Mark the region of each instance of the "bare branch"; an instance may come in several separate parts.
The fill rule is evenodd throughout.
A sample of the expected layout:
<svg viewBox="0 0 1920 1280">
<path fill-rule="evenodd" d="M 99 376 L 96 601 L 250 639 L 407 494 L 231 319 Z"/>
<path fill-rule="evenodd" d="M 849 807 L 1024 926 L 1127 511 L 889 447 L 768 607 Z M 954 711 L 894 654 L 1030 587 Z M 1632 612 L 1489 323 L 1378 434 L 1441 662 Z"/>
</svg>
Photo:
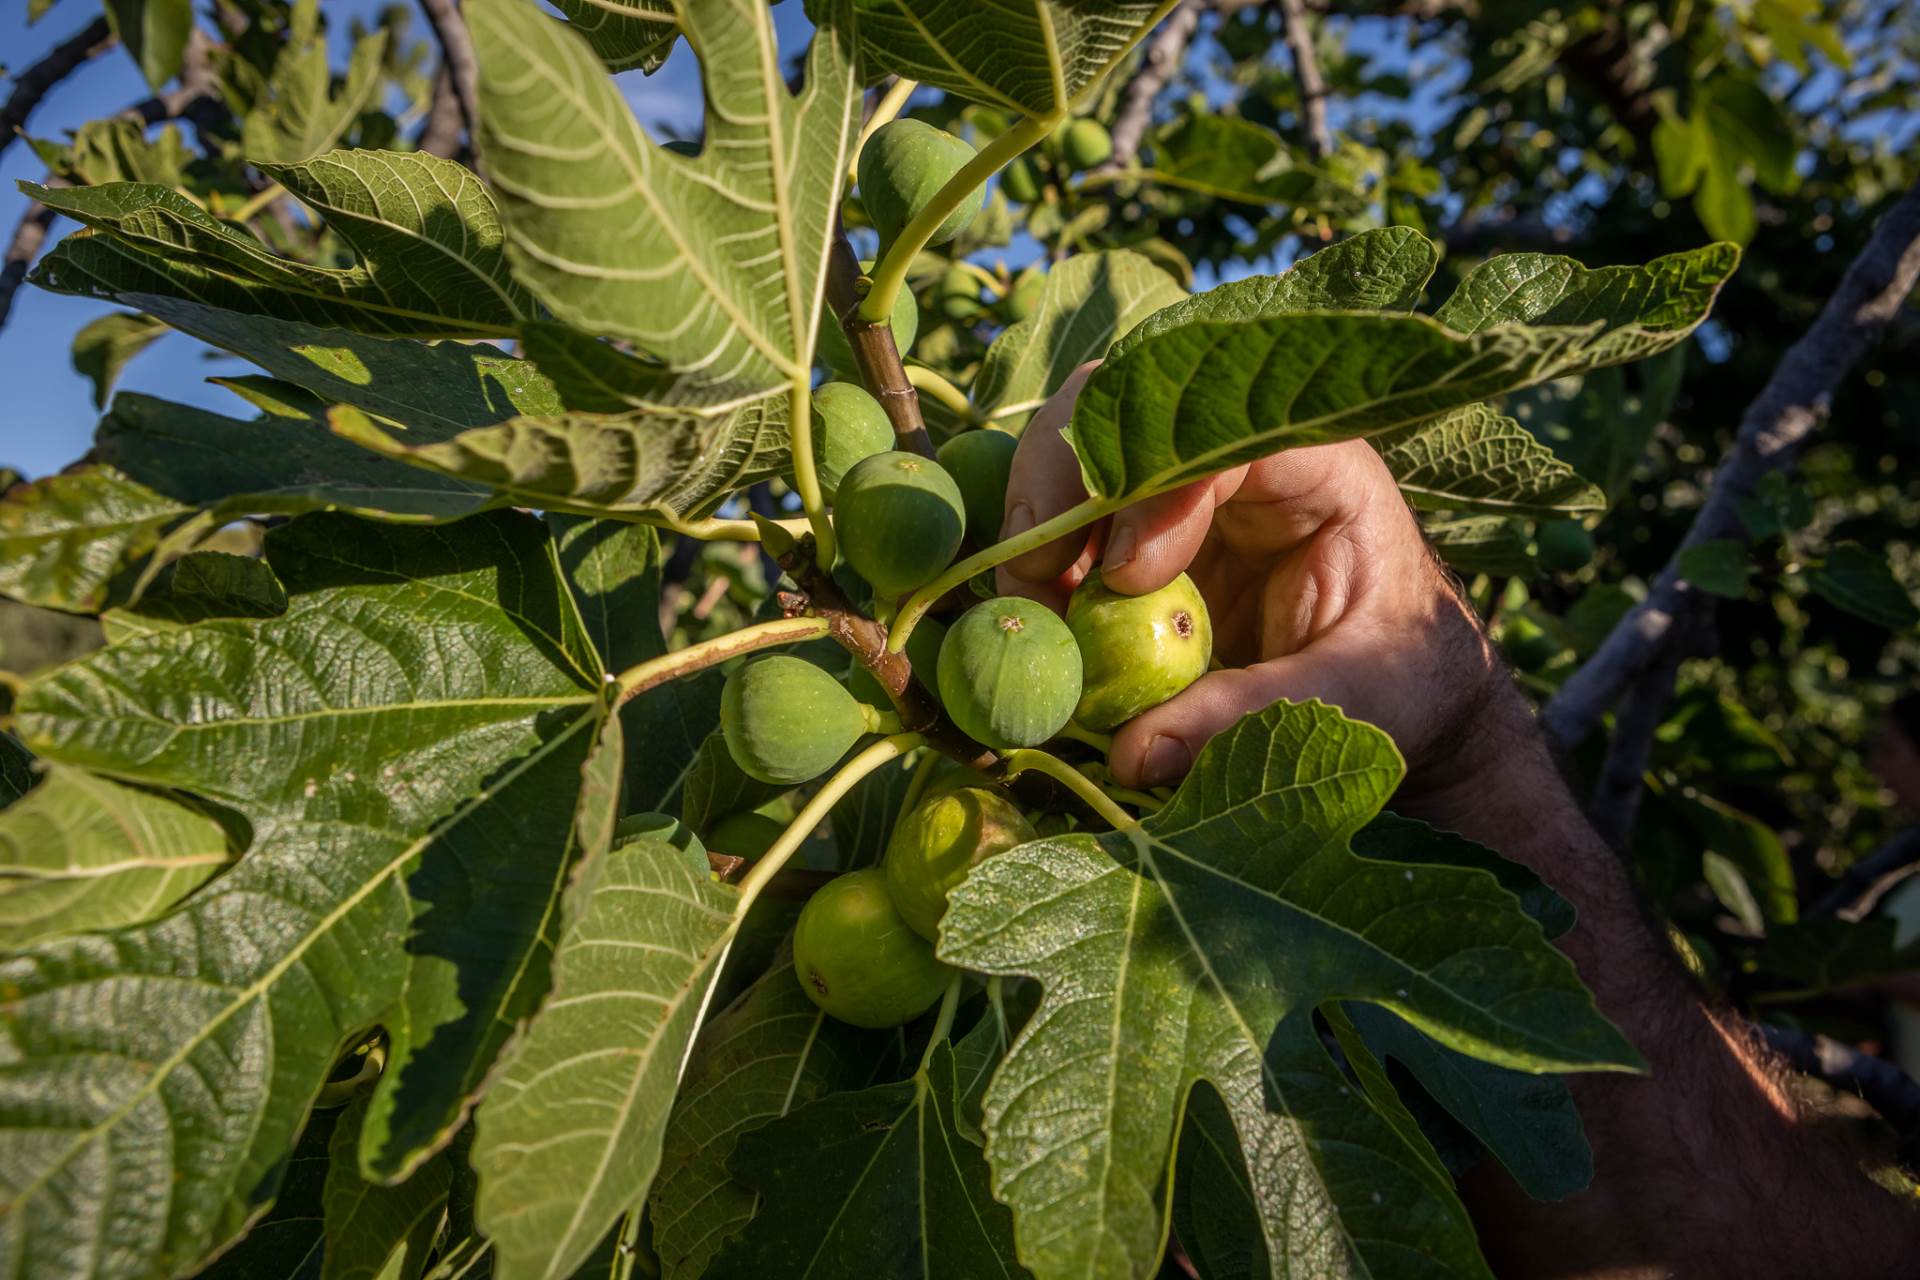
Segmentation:
<svg viewBox="0 0 1920 1280">
<path fill-rule="evenodd" d="M 1887 212 L 1812 326 L 1784 355 L 1765 388 L 1746 410 L 1735 443 L 1715 474 L 1709 497 L 1682 542 L 1647 594 L 1616 626 L 1589 661 L 1573 674 L 1541 712 L 1541 724 L 1553 749 L 1564 754 L 1582 742 L 1627 687 L 1677 643 L 1688 617 L 1711 606 L 1712 598 L 1685 581 L 1677 565 L 1685 550 L 1711 540 L 1748 538 L 1736 510 L 1766 474 L 1791 468 L 1810 435 L 1829 412 L 1833 390 L 1904 305 L 1920 277 L 1920 187 L 1915 187 Z"/>
<path fill-rule="evenodd" d="M 13 89 L 0 109 L 0 154 L 12 144 L 46 94 L 72 71 L 113 46 L 117 41 L 106 18 L 101 17 L 53 48 L 41 59 L 13 78 Z"/>
<path fill-rule="evenodd" d="M 1920 869 L 1920 826 L 1910 826 L 1898 832 L 1871 853 L 1852 864 L 1838 882 L 1804 912 L 1807 917 L 1834 916 L 1856 920 L 1864 917 L 1886 892 Z"/>
<path fill-rule="evenodd" d="M 45 240 L 54 217 L 53 210 L 34 200 L 29 205 L 16 227 L 5 254 L 4 266 L 0 266 L 0 327 L 6 324 L 16 292 Z"/>
<path fill-rule="evenodd" d="M 427 117 L 416 140 L 417 150 L 448 160 L 458 157 L 463 149 L 464 120 L 451 75 L 443 63 L 436 73 Z"/>
<path fill-rule="evenodd" d="M 1100 169 L 1118 171 L 1133 168 L 1152 115 L 1154 104 L 1183 61 L 1189 45 L 1198 28 L 1201 15 L 1210 7 L 1210 0 L 1184 0 L 1168 16 L 1147 47 L 1140 66 L 1124 92 L 1121 105 L 1112 126 L 1113 155 Z"/>
<path fill-rule="evenodd" d="M 473 136 L 477 128 L 478 74 L 477 61 L 469 32 L 456 0 L 421 0 L 421 5 L 434 32 L 441 51 L 443 67 L 450 78 L 455 99 L 469 136 Z"/>
<path fill-rule="evenodd" d="M 1318 63 L 1313 34 L 1302 0 L 1278 0 L 1285 22 L 1285 38 L 1294 60 L 1295 74 L 1302 105 L 1302 124 L 1308 151 L 1314 160 L 1322 161 L 1333 153 L 1334 144 L 1327 117 L 1327 85 Z"/>
<path fill-rule="evenodd" d="M 841 325 L 866 389 L 876 397 L 890 419 L 899 449 L 933 457 L 933 450 L 915 388 L 908 379 L 889 324 L 869 322 L 859 317 L 858 308 L 863 296 L 861 266 L 844 233 L 837 233 L 830 254 L 826 282 L 827 314 Z"/>
</svg>

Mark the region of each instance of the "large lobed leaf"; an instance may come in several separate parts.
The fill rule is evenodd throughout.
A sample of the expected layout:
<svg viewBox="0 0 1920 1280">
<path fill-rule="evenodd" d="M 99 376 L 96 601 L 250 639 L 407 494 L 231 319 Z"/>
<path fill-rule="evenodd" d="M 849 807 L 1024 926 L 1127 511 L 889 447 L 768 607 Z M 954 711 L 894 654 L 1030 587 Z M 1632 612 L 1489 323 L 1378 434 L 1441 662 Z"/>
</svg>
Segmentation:
<svg viewBox="0 0 1920 1280">
<path fill-rule="evenodd" d="M 1469 274 L 1435 317 L 1324 310 L 1340 293 L 1404 295 L 1417 289 L 1424 253 L 1396 251 L 1377 239 L 1366 250 L 1386 268 L 1377 279 L 1357 264 L 1358 250 L 1327 250 L 1278 279 L 1238 281 L 1181 303 L 1136 327 L 1090 378 L 1076 405 L 1073 439 L 1091 490 L 1108 500 L 1145 496 L 1281 449 L 1375 435 L 1431 419 L 1492 396 L 1658 352 L 1682 342 L 1701 320 L 1739 256 L 1732 246 L 1720 245 L 1656 260 L 1647 267 L 1591 270 L 1549 255 L 1510 255 L 1494 259 Z M 1301 286 L 1288 285 L 1288 276 L 1309 271 Z"/>
<path fill-rule="evenodd" d="M 786 88 L 769 11 L 754 0 L 682 0 L 674 6 L 681 28 L 701 54 L 708 109 L 703 151 L 696 157 L 676 155 L 650 140 L 584 39 L 525 0 L 475 0 L 467 9 L 481 66 L 479 143 L 501 210 L 515 273 L 561 319 L 587 332 L 627 339 L 663 363 L 661 397 L 684 401 L 736 403 L 786 389 L 808 374 L 838 196 L 858 129 L 858 92 L 846 22 L 825 14 L 808 55 L 799 95 Z"/>
<path fill-rule="evenodd" d="M 1608 506 L 1605 493 L 1581 477 L 1521 425 L 1482 403 L 1473 403 L 1427 420 L 1372 437 L 1402 492 L 1416 507 L 1538 517 L 1574 515 L 1602 511 Z"/>
<path fill-rule="evenodd" d="M 1386 735 L 1313 703 L 1275 705 L 1214 739 L 1168 807 L 1132 831 L 1038 840 L 987 861 L 954 894 L 941 930 L 941 956 L 977 972 L 1038 977 L 1047 993 L 987 1091 L 985 1125 L 996 1196 L 1013 1207 L 1020 1258 L 1037 1276 L 1154 1274 L 1165 1237 L 1167 1170 L 1188 1092 L 1205 1079 L 1229 1111 L 1271 1252 L 1297 1274 L 1484 1275 L 1471 1225 L 1436 1157 L 1418 1138 L 1392 1093 L 1355 1090 L 1320 1043 L 1312 1015 L 1335 998 L 1380 1004 L 1449 1049 L 1528 1072 L 1637 1067 L 1635 1052 L 1598 1013 L 1571 968 L 1506 889 L 1484 870 L 1362 859 L 1347 844 L 1399 782 L 1401 764 Z"/>
<path fill-rule="evenodd" d="M 599 839 L 612 822 L 612 791 L 581 784 L 604 715 L 601 673 L 538 520 L 507 512 L 466 522 L 455 536 L 318 515 L 271 534 L 267 556 L 289 593 L 287 612 L 267 619 L 217 620 L 127 639 L 27 684 L 15 706 L 21 737 L 46 760 L 139 783 L 192 791 L 244 818 L 254 837 L 240 864 L 156 923 L 36 945 L 0 965 L 8 999 L 0 1036 L 0 1182 L 5 1198 L 0 1260 L 14 1274 L 170 1276 L 235 1236 L 264 1206 L 338 1046 L 376 1021 L 387 1029 L 391 1053 L 360 1136 L 360 1164 L 372 1176 L 399 1178 L 450 1135 L 508 1029 L 543 994 L 561 881 L 575 854 L 575 830 Z"/>
<path fill-rule="evenodd" d="M 259 165 L 320 213 L 360 260 L 350 267 L 316 266 L 279 256 L 247 232 L 220 221 L 168 186 L 127 182 L 88 187 L 22 189 L 90 229 L 66 239 L 35 268 L 32 281 L 52 290 L 135 304 L 136 295 L 157 294 L 233 311 L 377 334 L 428 338 L 506 335 L 535 309 L 509 275 L 501 247 L 502 233 L 493 203 L 475 176 L 461 165 L 423 154 L 359 150 L 336 152 L 297 163 Z"/>
<path fill-rule="evenodd" d="M 1168 0 L 927 0 L 856 0 L 861 50 L 870 79 L 889 72 L 1024 115 L 1043 116 L 1065 111 L 1122 59 L 1172 5 Z M 825 0 L 809 0 L 808 11 L 818 22 Z"/>
<path fill-rule="evenodd" d="M 1222 200 L 1259 205 L 1301 207 L 1338 216 L 1352 216 L 1365 210 L 1365 196 L 1319 169 L 1296 158 L 1279 135 L 1253 122 L 1234 117 L 1190 112 L 1154 136 L 1152 161 L 1141 174 L 1158 186 L 1179 188 Z"/>
</svg>

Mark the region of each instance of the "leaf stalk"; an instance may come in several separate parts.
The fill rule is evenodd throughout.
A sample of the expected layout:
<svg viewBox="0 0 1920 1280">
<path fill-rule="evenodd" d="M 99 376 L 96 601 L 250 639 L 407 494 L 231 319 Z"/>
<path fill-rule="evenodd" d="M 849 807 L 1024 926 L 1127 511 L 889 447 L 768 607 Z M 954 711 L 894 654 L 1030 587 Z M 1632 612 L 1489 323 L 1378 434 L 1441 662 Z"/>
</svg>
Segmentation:
<svg viewBox="0 0 1920 1280">
<path fill-rule="evenodd" d="M 622 704 L 659 685 L 713 666 L 739 655 L 765 648 L 817 639 L 828 634 L 828 622 L 818 617 L 793 617 L 757 624 L 639 663 L 617 676 L 618 693 L 617 704 Z"/>
<path fill-rule="evenodd" d="M 1138 821 L 1118 805 L 1101 787 L 1072 766 L 1047 752 L 1030 748 L 1011 751 L 1004 758 L 1004 776 L 1010 780 L 1025 772 L 1040 772 L 1060 783 L 1090 807 L 1116 830 L 1127 831 L 1138 827 Z"/>
</svg>

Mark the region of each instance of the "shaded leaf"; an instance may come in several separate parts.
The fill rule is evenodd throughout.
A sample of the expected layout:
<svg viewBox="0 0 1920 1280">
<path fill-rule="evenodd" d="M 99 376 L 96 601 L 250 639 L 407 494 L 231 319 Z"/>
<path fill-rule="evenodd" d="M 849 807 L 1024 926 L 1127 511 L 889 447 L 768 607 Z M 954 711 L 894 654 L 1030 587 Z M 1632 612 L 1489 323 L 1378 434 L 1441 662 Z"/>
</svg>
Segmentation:
<svg viewBox="0 0 1920 1280">
<path fill-rule="evenodd" d="M 1607 495 L 1610 503 L 1623 495 L 1655 429 L 1665 419 L 1677 395 L 1686 363 L 1685 347 L 1676 347 L 1629 368 L 1611 367 L 1525 389 L 1505 399 L 1506 411 L 1546 444 L 1578 474 L 1595 482 Z"/>
<path fill-rule="evenodd" d="M 218 551 L 197 551 L 184 556 L 167 567 L 136 603 L 107 611 L 101 618 L 108 642 L 117 643 L 132 637 L 177 628 L 213 618 L 272 617 L 285 612 L 288 600 L 284 587 L 264 560 Z"/>
<path fill-rule="evenodd" d="M 934 1045 L 923 1067 L 908 1080 L 827 1096 L 741 1136 L 729 1165 L 735 1177 L 759 1193 L 760 1206 L 742 1233 L 723 1248 L 706 1273 L 716 1280 L 784 1273 L 846 1276 L 987 1278 L 1025 1275 L 1014 1258 L 1012 1215 L 990 1195 L 988 1166 L 980 1147 L 961 1130 L 954 1047 L 944 1042 Z"/>
<path fill-rule="evenodd" d="M 1104 357 L 1110 345 L 1147 316 L 1184 298 L 1186 292 L 1167 274 L 1143 256 L 1123 249 L 1075 255 L 1048 272 L 1032 314 L 1002 331 L 988 349 L 969 393 L 977 411 L 1013 431 L 1022 428 L 1030 415 L 1082 363 Z"/>
<path fill-rule="evenodd" d="M 565 898 L 566 928 L 555 957 L 553 993 L 505 1056 L 478 1114 L 473 1163 L 480 1176 L 478 1223 L 494 1244 L 498 1276 L 567 1277 L 629 1206 L 645 1195 L 658 1167 L 669 1108 L 740 917 L 738 891 L 713 880 L 703 851 L 641 837 L 585 862 Z"/>
<path fill-rule="evenodd" d="M 1020 114 L 1046 116 L 1074 105 L 1147 34 L 1148 24 L 1164 6 L 1151 0 L 1034 0 L 1028 3 L 982 5 L 962 0 L 857 0 L 860 48 L 870 79 L 893 73 Z M 808 0 L 808 13 L 818 23 L 825 0 Z"/>
<path fill-rule="evenodd" d="M 1366 199 L 1359 191 L 1296 156 L 1278 134 L 1250 121 L 1227 115 L 1188 113 L 1153 136 L 1152 159 L 1139 175 L 1156 184 L 1188 190 L 1217 199 L 1257 205 L 1297 208 L 1344 217 L 1356 215 L 1366 209 Z"/>
<path fill-rule="evenodd" d="M 323 1280 L 325 1193 L 331 1166 L 331 1139 L 342 1108 L 314 1109 L 291 1152 L 271 1210 L 230 1249 L 204 1269 L 195 1273 L 197 1280 Z"/>
<path fill-rule="evenodd" d="M 650 140 L 582 37 L 522 0 L 478 0 L 467 7 L 481 70 L 479 145 L 500 203 L 513 270 L 560 319 L 585 331 L 626 338 L 665 363 L 661 396 L 683 402 L 738 403 L 808 380 L 826 253 L 858 123 L 858 92 L 846 39 L 828 19 L 815 34 L 798 97 L 790 93 L 781 73 L 770 12 L 753 0 L 696 0 L 676 6 L 681 28 L 700 52 L 711 104 L 700 156 L 675 155 Z"/>
<path fill-rule="evenodd" d="M 718 728 L 718 681 L 713 691 L 714 726 L 700 746 L 681 782 L 682 787 L 681 814 L 684 821 L 696 830 L 707 831 L 715 821 L 729 814 L 756 809 L 781 794 L 785 788 L 747 777 L 734 761 Z"/>
<path fill-rule="evenodd" d="M 15 948 L 54 935 L 115 927 L 153 919 L 228 865 L 234 857 L 227 835 L 212 818 L 165 795 L 127 787 L 75 770 L 55 767 L 39 785 L 0 812 L 0 948 Z"/>
<path fill-rule="evenodd" d="M 1687 582 L 1706 593 L 1724 598 L 1737 599 L 1744 595 L 1754 568 L 1745 541 L 1727 538 L 1704 541 L 1682 549 L 1676 558 L 1676 567 Z"/>
<path fill-rule="evenodd" d="M 220 221 L 169 187 L 142 182 L 53 189 L 24 184 L 22 190 L 92 229 L 67 238 L 35 267 L 31 280 L 49 289 L 140 306 L 139 296 L 156 294 L 235 312 L 372 333 L 421 337 L 462 337 L 510 334 L 532 305 L 507 274 L 496 210 L 476 176 L 458 164 L 419 153 L 352 151 L 323 156 L 301 165 L 261 166 L 329 219 L 329 225 L 360 259 L 350 267 L 315 266 L 280 256 L 244 230 Z M 172 317 L 149 306 L 160 319 Z"/>
<path fill-rule="evenodd" d="M 0 732 L 0 809 L 5 809 L 29 792 L 39 781 L 32 754 L 10 733 Z"/>
<path fill-rule="evenodd" d="M 299 0 L 292 9 L 287 41 L 279 51 L 269 75 L 257 88 L 242 125 L 242 147 L 249 162 L 290 163 L 308 159 L 337 146 L 352 123 L 371 103 L 380 86 L 388 32 L 378 28 L 355 43 L 344 78 L 335 86 L 326 32 L 319 22 L 319 0 Z M 235 68 L 248 65 L 236 59 Z"/>
<path fill-rule="evenodd" d="M 0 499 L 0 591 L 26 603 L 72 611 L 94 611 L 106 602 L 109 583 L 123 568 L 151 551 L 164 529 L 192 511 L 111 467 L 87 466 L 10 489 Z"/>
<path fill-rule="evenodd" d="M 90 381 L 93 387 L 93 402 L 96 409 L 103 408 L 122 368 L 156 339 L 168 332 L 167 326 L 147 316 L 124 313 L 111 313 L 92 320 L 77 332 L 73 340 L 72 361 L 75 371 Z"/>
<path fill-rule="evenodd" d="M 1539 570 L 1533 546 L 1523 527 L 1511 518 L 1496 516 L 1471 517 L 1422 521 L 1423 532 L 1436 551 L 1454 572 L 1468 577 L 1482 573 L 1498 576 L 1533 577 Z"/>
<path fill-rule="evenodd" d="M 1213 739 L 1169 805 L 1133 831 L 1042 839 L 988 859 L 953 893 L 941 933 L 941 957 L 979 972 L 1038 977 L 1047 993 L 987 1091 L 985 1124 L 996 1196 L 1013 1206 L 1022 1260 L 1038 1275 L 1153 1275 L 1168 1211 L 1162 1197 L 1177 1118 L 1194 1083 L 1205 1078 L 1227 1101 L 1262 1213 L 1291 1269 L 1308 1274 L 1484 1274 L 1472 1229 L 1444 1171 L 1395 1103 L 1356 1095 L 1320 1043 L 1311 1016 L 1329 995 L 1381 1004 L 1449 1048 L 1526 1072 L 1638 1066 L 1632 1047 L 1597 1013 L 1570 966 L 1488 873 L 1356 858 L 1346 844 L 1398 783 L 1402 766 L 1387 737 L 1322 705 L 1277 704 Z M 1322 1223 L 1312 1231 L 1285 1232 L 1284 1223 Z"/>
<path fill-rule="evenodd" d="M 36 1259 L 95 1256 L 97 1276 L 170 1276 L 233 1237 L 264 1207 L 337 1048 L 376 1020 L 386 1026 L 394 1052 L 370 1110 L 370 1133 L 386 1095 L 404 1091 L 408 1124 L 436 1132 L 455 1117 L 489 1050 L 533 992 L 545 905 L 527 888 L 554 881 L 564 860 L 583 759 L 601 720 L 601 680 L 537 520 L 508 512 L 467 523 L 458 537 L 318 515 L 273 531 L 266 552 L 291 601 L 281 618 L 212 621 L 111 646 L 27 684 L 15 705 L 19 733 L 48 761 L 197 793 L 245 818 L 254 836 L 243 860 L 161 921 L 113 933 L 38 944 L 0 963 L 11 997 L 5 1030 L 8 1089 L 0 1106 L 0 1180 L 15 1261 L 33 1271 Z M 401 1173 L 398 1142 L 370 1151 L 363 1133 L 362 1160 Z"/>
<path fill-rule="evenodd" d="M 360 1174 L 355 1156 L 368 1108 L 365 1096 L 355 1100 L 342 1114 L 333 1131 L 329 1147 L 330 1162 L 323 1194 L 325 1238 L 323 1280 L 411 1280 L 421 1274 L 442 1225 L 452 1171 L 451 1163 L 443 1154 L 427 1162 L 396 1187 L 367 1182 Z"/>
<path fill-rule="evenodd" d="M 650 73 L 666 59 L 679 35 L 671 0 L 555 0 L 554 5 L 587 41 L 609 70 L 620 71 L 637 68 Z"/>
<path fill-rule="evenodd" d="M 1857 544 L 1845 543 L 1833 547 L 1821 563 L 1806 570 L 1805 578 L 1812 592 L 1849 614 L 1890 630 L 1908 630 L 1920 624 L 1920 613 L 1906 589 L 1894 575 L 1884 555 Z"/>
<path fill-rule="evenodd" d="M 700 1032 L 664 1134 L 661 1166 L 647 1201 L 654 1243 L 666 1280 L 688 1280 L 705 1275 L 714 1254 L 754 1215 L 756 1192 L 733 1177 L 727 1166 L 741 1137 L 828 1094 L 871 1084 L 887 1037 L 831 1019 L 803 992 L 788 956 L 783 954 L 750 988 Z"/>
<path fill-rule="evenodd" d="M 1515 421 L 1478 402 L 1372 438 L 1404 495 L 1417 507 L 1440 510 L 1454 509 L 1524 516 L 1558 516 L 1604 511 L 1606 495 L 1578 475 Z"/>
</svg>

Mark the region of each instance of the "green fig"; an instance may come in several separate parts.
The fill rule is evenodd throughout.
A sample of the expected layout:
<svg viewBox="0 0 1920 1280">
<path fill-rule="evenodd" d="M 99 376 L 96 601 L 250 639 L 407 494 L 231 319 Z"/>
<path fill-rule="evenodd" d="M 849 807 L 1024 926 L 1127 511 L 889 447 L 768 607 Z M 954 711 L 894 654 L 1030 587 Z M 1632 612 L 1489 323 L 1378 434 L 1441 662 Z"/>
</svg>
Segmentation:
<svg viewBox="0 0 1920 1280">
<path fill-rule="evenodd" d="M 1111 135 L 1104 125 L 1096 120 L 1084 117 L 1071 120 L 1056 131 L 1055 136 L 1062 159 L 1070 172 L 1078 172 L 1098 166 L 1111 158 L 1113 151 Z"/>
<path fill-rule="evenodd" d="M 1191 579 L 1184 573 L 1160 590 L 1137 596 L 1124 595 L 1106 587 L 1097 568 L 1075 590 L 1068 605 L 1067 624 L 1079 646 L 1084 670 L 1082 690 L 1073 718 L 1086 728 L 1105 733 L 1179 693 L 1207 671 L 1212 651 L 1212 628 L 1206 604 Z"/>
<path fill-rule="evenodd" d="M 1004 596 L 974 605 L 949 630 L 938 659 L 941 702 L 958 727 L 972 738 L 996 750 L 1035 746 L 1050 739 L 1065 725 L 1079 699 L 1082 679 L 1081 658 L 1071 632 L 1061 619 L 1036 601 Z"/>
<path fill-rule="evenodd" d="M 1020 204 L 1033 204 L 1041 199 L 1042 184 L 1031 159 L 1025 155 L 1014 158 L 1000 174 L 1000 187 L 1008 200 Z"/>
<path fill-rule="evenodd" d="M 963 431 L 937 449 L 937 459 L 954 479 L 962 494 L 968 531 L 976 545 L 984 547 L 997 541 L 1004 514 L 1005 498 L 1018 441 L 1011 434 L 991 428 Z"/>
<path fill-rule="evenodd" d="M 952 560 L 961 543 L 965 526 L 964 502 L 957 484 L 936 461 L 912 453 L 892 451 L 867 457 L 848 471 L 839 484 L 834 516 L 841 549 L 854 570 L 870 585 L 877 600 L 892 600 L 909 593 L 939 574 Z"/>
<path fill-rule="evenodd" d="M 884 124 L 871 135 L 861 149 L 857 167 L 857 179 L 864 208 L 879 233 L 883 247 L 890 246 L 904 228 L 975 155 L 974 147 L 957 137 L 917 119 L 897 119 Z M 976 217 L 984 204 L 984 186 L 978 186 L 943 220 L 926 243 L 927 248 L 942 245 L 961 233 Z"/>
<path fill-rule="evenodd" d="M 837 318 L 823 304 L 814 361 L 842 375 L 858 376 L 857 362 Z M 897 351 L 903 358 L 911 349 L 916 339 L 919 321 L 919 308 L 911 289 L 903 288 L 897 292 L 890 313 L 890 325 Z M 872 272 L 875 264 L 872 260 L 862 262 L 862 272 Z"/>
<path fill-rule="evenodd" d="M 825 500 L 832 503 L 845 472 L 864 458 L 892 449 L 896 437 L 883 407 L 862 387 L 851 382 L 827 381 L 812 392 L 813 447 L 818 479 Z"/>
<path fill-rule="evenodd" d="M 829 673 L 797 656 L 779 655 L 752 659 L 729 675 L 721 693 L 721 725 L 728 752 L 745 775 L 772 785 L 791 786 L 811 780 L 830 769 L 864 733 L 878 729 L 878 713 L 862 705 Z"/>
<path fill-rule="evenodd" d="M 1017 806 L 996 791 L 962 786 L 926 800 L 898 821 L 888 843 L 882 868 L 895 906 L 911 928 L 930 941 L 937 941 L 937 926 L 945 911 L 948 895 L 981 860 L 1038 837 Z"/>
<path fill-rule="evenodd" d="M 1542 522 L 1535 533 L 1539 564 L 1550 571 L 1572 573 L 1587 565 L 1595 555 L 1596 545 L 1592 533 L 1579 521 L 1562 519 Z"/>
<path fill-rule="evenodd" d="M 786 833 L 786 825 L 767 815 L 751 811 L 727 814 L 713 824 L 708 833 L 707 846 L 716 853 L 753 860 L 761 856 Z"/>
<path fill-rule="evenodd" d="M 944 992 L 955 973 L 936 958 L 932 945 L 906 923 L 891 900 L 883 871 L 875 866 L 836 877 L 813 895 L 802 909 L 793 936 L 793 968 L 803 990 L 827 1014 L 851 1025 L 877 1029 L 901 1025 L 926 1011 Z"/>
</svg>

